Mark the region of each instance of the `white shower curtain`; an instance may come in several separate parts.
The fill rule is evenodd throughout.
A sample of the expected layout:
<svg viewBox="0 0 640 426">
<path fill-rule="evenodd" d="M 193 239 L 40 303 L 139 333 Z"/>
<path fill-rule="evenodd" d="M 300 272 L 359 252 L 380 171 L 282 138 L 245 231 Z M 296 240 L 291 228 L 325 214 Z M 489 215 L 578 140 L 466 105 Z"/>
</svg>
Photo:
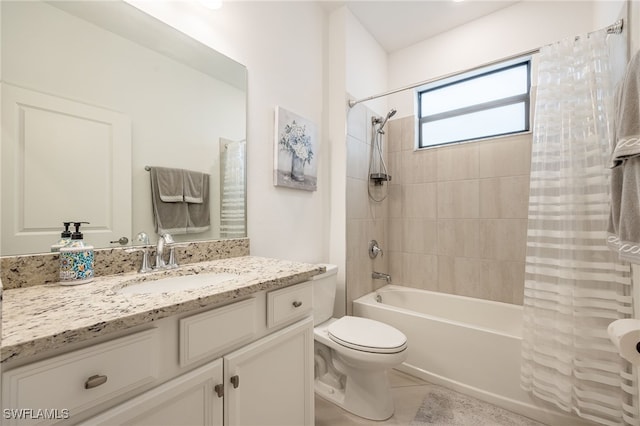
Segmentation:
<svg viewBox="0 0 640 426">
<path fill-rule="evenodd" d="M 613 100 L 617 76 L 622 72 L 611 44 L 623 42 L 622 36 L 608 36 L 602 31 L 542 48 L 539 56 L 537 96 L 534 120 L 525 278 L 524 319 L 521 378 L 523 389 L 567 412 L 607 425 L 638 424 L 637 383 L 630 365 L 622 359 L 608 338 L 606 328 L 611 321 L 633 315 L 629 265 L 618 262 L 617 255 L 606 247 L 606 231 L 609 209 L 609 172 L 607 168 L 613 117 Z"/>
<path fill-rule="evenodd" d="M 232 142 L 223 140 L 222 160 L 221 169 L 222 173 L 221 182 L 220 234 L 221 238 L 242 238 L 246 237 L 246 217 L 245 213 L 246 209 L 245 198 L 245 163 L 246 141 L 240 141 Z"/>
</svg>

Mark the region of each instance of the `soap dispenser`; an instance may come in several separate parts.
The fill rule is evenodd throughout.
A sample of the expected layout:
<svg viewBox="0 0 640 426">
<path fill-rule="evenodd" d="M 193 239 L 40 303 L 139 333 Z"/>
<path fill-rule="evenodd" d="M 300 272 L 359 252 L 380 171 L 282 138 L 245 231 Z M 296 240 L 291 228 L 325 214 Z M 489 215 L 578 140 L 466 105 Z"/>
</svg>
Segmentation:
<svg viewBox="0 0 640 426">
<path fill-rule="evenodd" d="M 80 233 L 80 227 L 82 223 L 89 223 L 87 222 L 74 222 L 75 232 L 72 233 L 70 243 L 59 249 L 60 255 L 59 259 L 60 265 L 60 285 L 74 285 L 87 283 L 92 281 L 94 277 L 94 254 L 93 247 L 84 243 L 82 231 Z"/>
<path fill-rule="evenodd" d="M 61 234 L 60 239 L 55 243 L 51 245 L 51 252 L 59 252 L 59 249 L 69 244 L 71 240 L 71 232 L 69 229 L 71 222 L 63 222 L 64 230 Z"/>
</svg>

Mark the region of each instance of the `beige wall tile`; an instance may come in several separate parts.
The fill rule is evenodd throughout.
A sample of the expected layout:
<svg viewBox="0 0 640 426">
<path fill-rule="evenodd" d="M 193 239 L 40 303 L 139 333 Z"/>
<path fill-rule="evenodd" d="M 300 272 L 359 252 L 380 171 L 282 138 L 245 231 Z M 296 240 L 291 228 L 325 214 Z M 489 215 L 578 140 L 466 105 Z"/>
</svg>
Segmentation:
<svg viewBox="0 0 640 426">
<path fill-rule="evenodd" d="M 479 180 L 465 180 L 463 181 L 437 182 L 437 211 L 438 219 L 461 218 L 479 218 Z"/>
<path fill-rule="evenodd" d="M 423 233 L 422 237 L 424 242 L 424 246 L 423 251 L 424 254 L 437 255 L 438 239 L 438 222 L 434 220 L 425 219 L 423 225 Z"/>
<path fill-rule="evenodd" d="M 489 141 L 485 141 L 479 144 L 479 173 L 480 178 L 507 176 L 524 175 L 528 175 L 530 170 L 531 154 L 531 142 L 532 138 L 531 134 L 524 134 L 515 136 L 501 138 Z"/>
<path fill-rule="evenodd" d="M 470 179 L 475 179 L 479 177 L 479 148 L 480 143 L 466 143 L 457 145 L 430 150 L 437 154 L 437 181 L 446 181 Z"/>
<path fill-rule="evenodd" d="M 402 178 L 404 183 L 416 183 L 435 182 L 437 178 L 437 152 L 434 150 L 423 150 L 419 151 L 404 151 L 402 158 Z"/>
<path fill-rule="evenodd" d="M 454 286 L 455 294 L 472 297 L 482 297 L 484 291 L 480 284 L 481 260 L 472 258 L 454 257 Z"/>
<path fill-rule="evenodd" d="M 401 250 L 406 252 L 424 254 L 436 254 L 437 246 L 437 228 L 435 220 L 427 220 L 419 218 L 408 218 L 403 221 L 402 226 L 402 245 Z"/>
<path fill-rule="evenodd" d="M 386 129 L 387 139 L 388 143 L 386 144 L 390 153 L 399 152 L 402 150 L 402 127 L 401 120 L 397 119 L 393 119 L 388 122 Z"/>
<path fill-rule="evenodd" d="M 404 209 L 403 206 L 403 189 L 402 185 L 396 184 L 390 184 L 389 187 L 388 203 L 389 207 L 388 212 L 388 217 L 391 219 L 402 218 Z"/>
<path fill-rule="evenodd" d="M 403 255 L 402 252 L 392 251 L 384 255 L 387 256 L 389 264 L 389 274 L 391 275 L 393 284 L 402 285 L 404 284 L 403 272 L 402 267 L 402 259 Z"/>
<path fill-rule="evenodd" d="M 422 219 L 418 218 L 408 218 L 403 221 L 403 245 L 402 250 L 405 252 L 422 254 L 424 251 L 424 223 Z"/>
<path fill-rule="evenodd" d="M 450 219 L 442 220 L 437 220 L 437 254 L 446 256 L 471 257 L 480 258 L 480 221 L 472 219 Z"/>
<path fill-rule="evenodd" d="M 435 219 L 437 211 L 437 195 L 436 193 L 437 187 L 435 183 L 424 183 L 420 184 L 415 184 L 403 185 L 403 192 L 404 208 L 403 213 L 405 218 L 414 218 Z"/>
<path fill-rule="evenodd" d="M 480 217 L 485 218 L 528 218 L 529 184 L 529 175 L 520 176 L 480 179 Z"/>
<path fill-rule="evenodd" d="M 508 303 L 517 304 L 522 304 L 522 298 L 518 299 L 516 295 L 523 292 L 524 286 L 524 262 L 515 262 L 491 260 L 481 260 L 481 288 L 483 289 L 482 298 Z"/>
<path fill-rule="evenodd" d="M 388 164 L 389 174 L 391 174 L 392 178 L 391 184 L 400 184 L 405 183 L 404 176 L 404 165 L 403 161 L 405 156 L 404 152 L 399 151 L 389 153 L 389 159 Z"/>
<path fill-rule="evenodd" d="M 507 260 L 519 262 L 524 262 L 526 250 L 526 243 L 527 219 L 487 219 L 480 221 L 480 240 L 481 258 L 486 259 Z"/>
<path fill-rule="evenodd" d="M 399 119 L 401 123 L 402 129 L 402 135 L 401 144 L 403 150 L 414 150 L 416 146 L 415 131 L 416 122 L 414 116 L 402 117 L 404 118 Z"/>
<path fill-rule="evenodd" d="M 455 294 L 454 281 L 455 283 L 455 258 L 452 256 L 437 256 L 438 266 L 438 283 L 435 290 L 441 292 L 451 294 Z"/>
<path fill-rule="evenodd" d="M 412 287 L 433 290 L 437 290 L 438 276 L 438 265 L 437 256 L 414 253 L 404 253 L 402 265 L 403 273 L 403 284 Z"/>
</svg>

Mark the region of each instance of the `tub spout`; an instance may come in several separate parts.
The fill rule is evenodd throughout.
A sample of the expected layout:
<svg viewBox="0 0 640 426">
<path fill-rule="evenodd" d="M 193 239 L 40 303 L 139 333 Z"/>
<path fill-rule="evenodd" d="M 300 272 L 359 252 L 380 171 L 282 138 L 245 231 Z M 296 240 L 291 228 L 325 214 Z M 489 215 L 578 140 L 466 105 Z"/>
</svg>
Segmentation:
<svg viewBox="0 0 640 426">
<path fill-rule="evenodd" d="M 386 280 L 387 284 L 390 284 L 391 282 L 391 276 L 388 274 L 377 272 L 374 271 L 372 274 L 372 278 L 375 279 L 382 279 Z"/>
</svg>

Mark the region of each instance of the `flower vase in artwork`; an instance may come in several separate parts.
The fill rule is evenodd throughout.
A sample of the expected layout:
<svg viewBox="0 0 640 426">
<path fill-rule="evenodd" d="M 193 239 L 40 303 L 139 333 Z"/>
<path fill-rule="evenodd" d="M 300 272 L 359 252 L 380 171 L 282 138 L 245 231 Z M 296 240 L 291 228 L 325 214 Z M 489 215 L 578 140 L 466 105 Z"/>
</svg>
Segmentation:
<svg viewBox="0 0 640 426">
<path fill-rule="evenodd" d="M 292 157 L 291 178 L 296 181 L 304 181 L 304 172 L 305 160 L 294 154 Z"/>
<path fill-rule="evenodd" d="M 299 124 L 294 120 L 289 124 L 285 125 L 280 137 L 279 144 L 282 150 L 289 152 L 292 156 L 291 173 L 291 180 L 301 182 L 305 181 L 304 168 L 307 163 L 311 163 L 314 154 L 312 149 L 311 138 L 306 132 L 306 126 Z"/>
</svg>

